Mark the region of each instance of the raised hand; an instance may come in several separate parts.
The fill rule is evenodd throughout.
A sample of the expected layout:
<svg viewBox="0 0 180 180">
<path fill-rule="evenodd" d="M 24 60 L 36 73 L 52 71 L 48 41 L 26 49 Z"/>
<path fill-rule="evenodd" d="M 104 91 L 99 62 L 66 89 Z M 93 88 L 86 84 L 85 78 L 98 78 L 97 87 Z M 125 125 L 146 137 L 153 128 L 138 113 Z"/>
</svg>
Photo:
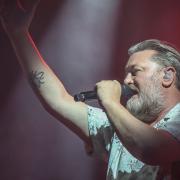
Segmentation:
<svg viewBox="0 0 180 180">
<path fill-rule="evenodd" d="M 8 34 L 11 33 L 21 31 L 28 30 L 35 12 L 37 6 L 40 0 L 1 0 L 0 3 L 0 19 L 3 26 L 5 30 Z"/>
</svg>

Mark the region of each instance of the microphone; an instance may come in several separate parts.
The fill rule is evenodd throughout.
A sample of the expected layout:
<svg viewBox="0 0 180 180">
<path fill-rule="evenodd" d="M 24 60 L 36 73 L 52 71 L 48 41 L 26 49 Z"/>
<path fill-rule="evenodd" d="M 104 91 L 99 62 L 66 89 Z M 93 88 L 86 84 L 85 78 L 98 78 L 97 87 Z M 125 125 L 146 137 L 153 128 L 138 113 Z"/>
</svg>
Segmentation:
<svg viewBox="0 0 180 180">
<path fill-rule="evenodd" d="M 75 94 L 74 96 L 74 100 L 77 101 L 86 102 L 84 101 L 89 101 L 95 99 L 97 99 L 98 98 L 97 93 L 94 89 L 93 91 L 87 91 L 78 93 L 80 94 Z M 121 86 L 122 90 L 121 88 L 122 94 L 122 96 L 126 98 L 130 97 L 135 94 L 135 91 L 130 88 L 130 87 L 126 85 L 123 85 Z"/>
</svg>

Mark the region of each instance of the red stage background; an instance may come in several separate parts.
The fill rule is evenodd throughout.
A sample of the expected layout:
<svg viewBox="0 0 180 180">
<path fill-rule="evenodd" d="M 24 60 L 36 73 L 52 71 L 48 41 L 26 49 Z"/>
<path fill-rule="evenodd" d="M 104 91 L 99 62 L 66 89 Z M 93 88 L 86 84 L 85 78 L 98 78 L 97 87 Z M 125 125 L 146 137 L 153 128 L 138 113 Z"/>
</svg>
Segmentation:
<svg viewBox="0 0 180 180">
<path fill-rule="evenodd" d="M 97 81 L 104 79 L 114 79 L 123 80 L 124 71 L 123 68 L 128 58 L 127 53 L 128 47 L 137 42 L 150 38 L 154 38 L 170 42 L 180 48 L 180 1 L 177 0 L 81 0 L 42 0 L 39 6 L 31 27 L 31 33 L 37 45 L 47 62 L 61 79 L 70 93 L 74 94 L 83 90 L 88 90 L 92 89 Z M 23 75 L 17 61 L 9 42 L 1 26 L 0 27 L 0 80 L 1 84 L 0 93 L 0 106 L 1 110 L 0 119 L 0 179 L 6 180 L 94 180 L 105 179 L 106 164 L 96 159 L 87 156 L 84 150 L 84 145 L 79 138 L 52 117 L 44 110 L 36 98 Z"/>
</svg>

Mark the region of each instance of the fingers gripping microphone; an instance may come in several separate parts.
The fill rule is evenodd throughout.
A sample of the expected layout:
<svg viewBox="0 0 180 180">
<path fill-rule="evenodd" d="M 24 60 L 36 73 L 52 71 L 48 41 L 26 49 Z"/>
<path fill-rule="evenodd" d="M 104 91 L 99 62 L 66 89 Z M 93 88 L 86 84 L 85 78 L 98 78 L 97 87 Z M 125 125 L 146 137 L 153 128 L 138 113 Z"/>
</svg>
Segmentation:
<svg viewBox="0 0 180 180">
<path fill-rule="evenodd" d="M 97 93 L 94 89 L 94 91 L 90 91 L 80 92 L 79 94 L 75 94 L 74 96 L 74 100 L 77 101 L 81 101 L 83 102 L 88 101 L 99 98 L 97 97 Z M 134 93 L 135 92 L 126 85 L 122 85 L 122 96 L 128 98 L 126 97 L 131 97 Z"/>
</svg>

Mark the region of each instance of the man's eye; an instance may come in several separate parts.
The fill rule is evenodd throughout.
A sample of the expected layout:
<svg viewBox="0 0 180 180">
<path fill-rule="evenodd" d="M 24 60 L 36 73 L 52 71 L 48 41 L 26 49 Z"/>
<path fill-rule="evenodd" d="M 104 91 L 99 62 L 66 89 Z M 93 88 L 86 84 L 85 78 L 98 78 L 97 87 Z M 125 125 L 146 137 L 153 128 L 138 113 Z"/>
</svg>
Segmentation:
<svg viewBox="0 0 180 180">
<path fill-rule="evenodd" d="M 136 69 L 131 72 L 132 76 L 136 76 L 138 71 L 141 71 L 138 69 Z"/>
</svg>

